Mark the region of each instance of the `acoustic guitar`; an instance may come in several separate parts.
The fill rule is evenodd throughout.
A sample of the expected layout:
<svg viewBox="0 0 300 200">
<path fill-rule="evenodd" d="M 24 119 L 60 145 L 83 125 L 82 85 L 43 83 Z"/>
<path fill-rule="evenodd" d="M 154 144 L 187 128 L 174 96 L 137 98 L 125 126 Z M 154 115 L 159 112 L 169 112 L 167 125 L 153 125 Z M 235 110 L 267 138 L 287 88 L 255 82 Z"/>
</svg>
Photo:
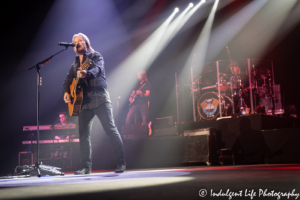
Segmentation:
<svg viewBox="0 0 300 200">
<path fill-rule="evenodd" d="M 79 76 L 75 78 L 74 77 L 71 86 L 70 84 L 70 89 L 71 103 L 68 103 L 69 115 L 72 116 L 78 116 L 80 111 L 83 99 L 83 88 L 78 84 L 80 80 Z M 84 70 L 89 67 L 89 59 L 87 58 L 85 62 L 82 65 L 79 70 L 80 71 Z"/>
</svg>

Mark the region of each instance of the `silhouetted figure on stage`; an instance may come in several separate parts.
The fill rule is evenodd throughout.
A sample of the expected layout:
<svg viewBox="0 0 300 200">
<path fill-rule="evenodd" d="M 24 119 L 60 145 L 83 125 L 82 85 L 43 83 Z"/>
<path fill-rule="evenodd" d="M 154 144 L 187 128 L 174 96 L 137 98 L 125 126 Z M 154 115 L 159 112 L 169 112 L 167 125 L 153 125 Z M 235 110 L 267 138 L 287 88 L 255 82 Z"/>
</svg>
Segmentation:
<svg viewBox="0 0 300 200">
<path fill-rule="evenodd" d="M 110 140 L 112 146 L 117 167 L 115 172 L 123 172 L 126 168 L 123 145 L 120 135 L 116 127 L 114 122 L 111 102 L 107 88 L 103 57 L 98 52 L 94 51 L 87 36 L 81 33 L 78 33 L 73 36 L 72 42 L 76 44 L 74 50 L 77 55 L 75 61 L 72 65 L 63 84 L 64 100 L 67 103 L 71 103 L 69 86 L 71 85 L 73 78 L 80 78 L 80 84 L 83 89 L 83 100 L 79 114 L 78 122 L 79 128 L 80 147 L 81 169 L 75 172 L 75 174 L 90 174 L 92 167 L 91 140 L 91 131 L 92 125 L 95 115 L 97 116 Z M 90 64 L 86 70 L 78 71 L 78 70 L 88 57 Z"/>
<path fill-rule="evenodd" d="M 264 163 L 265 145 L 263 136 L 261 131 L 259 131 L 258 127 L 254 127 L 255 122 L 253 117 L 240 117 L 239 122 L 239 127 L 234 128 L 238 134 L 238 136 L 232 148 L 235 153 L 235 155 L 240 162 L 245 163 Z"/>
</svg>

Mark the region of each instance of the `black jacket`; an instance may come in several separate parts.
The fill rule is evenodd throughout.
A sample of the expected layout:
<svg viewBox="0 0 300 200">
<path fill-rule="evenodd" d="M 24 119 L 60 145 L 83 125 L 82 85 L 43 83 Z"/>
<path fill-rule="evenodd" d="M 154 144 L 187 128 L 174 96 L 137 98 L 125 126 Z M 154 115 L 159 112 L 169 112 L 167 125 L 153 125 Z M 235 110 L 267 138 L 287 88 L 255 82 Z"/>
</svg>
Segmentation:
<svg viewBox="0 0 300 200">
<path fill-rule="evenodd" d="M 92 109 L 97 107 L 101 104 L 106 102 L 110 102 L 109 94 L 107 90 L 107 85 L 104 66 L 104 62 L 103 58 L 100 53 L 88 51 L 84 55 L 82 63 L 84 63 L 88 57 L 90 64 L 86 71 L 87 71 L 87 78 L 81 79 L 79 84 L 83 87 L 83 98 L 82 109 Z M 69 71 L 63 84 L 63 89 L 64 93 L 66 92 L 70 94 L 70 86 L 74 78 L 78 77 L 77 76 L 77 72 L 80 66 L 79 56 L 77 56 L 74 63 L 71 66 Z"/>
</svg>

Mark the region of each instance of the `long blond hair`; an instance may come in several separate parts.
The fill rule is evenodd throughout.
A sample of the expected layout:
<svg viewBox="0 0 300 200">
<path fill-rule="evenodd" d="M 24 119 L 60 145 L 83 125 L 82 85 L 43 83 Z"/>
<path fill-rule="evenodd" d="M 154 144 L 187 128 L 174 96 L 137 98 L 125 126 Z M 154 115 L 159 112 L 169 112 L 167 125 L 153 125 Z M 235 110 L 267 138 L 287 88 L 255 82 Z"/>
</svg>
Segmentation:
<svg viewBox="0 0 300 200">
<path fill-rule="evenodd" d="M 84 34 L 82 33 L 77 33 L 79 34 L 74 34 L 73 38 L 72 39 L 72 43 L 74 39 L 74 38 L 79 36 L 83 36 L 82 37 L 86 44 L 88 50 L 92 51 L 93 53 L 94 51 L 94 50 L 91 46 L 89 38 Z M 77 50 L 75 45 L 74 50 L 77 55 L 78 55 Z"/>
</svg>

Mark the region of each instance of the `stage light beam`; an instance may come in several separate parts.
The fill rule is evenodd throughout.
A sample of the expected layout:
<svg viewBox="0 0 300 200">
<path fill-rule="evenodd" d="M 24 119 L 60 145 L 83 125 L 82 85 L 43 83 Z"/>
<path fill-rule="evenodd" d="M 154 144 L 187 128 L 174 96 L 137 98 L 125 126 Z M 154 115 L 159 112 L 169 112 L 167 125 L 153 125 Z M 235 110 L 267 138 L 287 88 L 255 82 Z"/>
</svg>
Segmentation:
<svg viewBox="0 0 300 200">
<path fill-rule="evenodd" d="M 189 58 L 188 63 L 185 68 L 191 66 L 192 61 L 194 58 L 194 54 L 196 54 L 196 57 L 194 65 L 198 66 L 202 66 L 204 63 L 208 45 L 209 40 L 213 22 L 219 1 L 220 0 L 216 0 L 205 24 L 199 36 L 192 52 Z"/>
<path fill-rule="evenodd" d="M 217 9 L 219 1 L 220 0 L 216 0 L 209 15 L 201 32 L 191 52 L 187 61 L 182 69 L 183 73 L 181 73 L 179 78 L 182 79 L 186 77 L 187 72 L 190 72 L 189 68 L 193 65 L 193 66 L 197 66 L 198 70 L 204 63 L 206 54 L 212 26 Z M 195 113 L 194 115 L 194 121 L 196 120 Z"/>
<path fill-rule="evenodd" d="M 288 23 L 286 19 L 292 8 L 293 8 L 297 0 L 286 1 L 274 0 L 270 1 L 266 0 L 262 0 L 258 1 L 254 1 L 250 3 L 222 24 L 214 29 L 211 36 L 209 48 L 207 54 L 207 61 L 211 61 L 215 59 L 220 52 L 224 50 L 226 45 L 230 43 L 230 46 L 233 51 L 233 56 L 240 56 L 238 49 L 244 49 L 244 54 L 246 53 L 248 57 L 255 58 L 260 58 L 273 43 L 274 45 L 273 39 L 276 38 L 276 34 L 282 30 L 282 26 Z"/>
<path fill-rule="evenodd" d="M 122 79 L 122 81 L 127 83 L 126 85 L 126 89 L 123 90 L 122 93 L 126 94 L 130 93 L 135 83 L 135 79 L 131 78 L 133 74 L 137 74 L 137 72 L 143 70 L 147 70 L 148 66 L 152 63 L 153 59 L 156 55 L 157 47 L 161 41 L 161 39 L 165 33 L 169 25 L 173 19 L 177 12 L 174 10 L 172 14 L 144 41 L 138 48 L 121 63 L 117 66 L 113 72 L 106 77 L 111 80 L 118 79 Z M 121 107 L 127 102 L 121 101 L 119 106 Z M 128 80 L 123 80 L 122 78 L 127 79 Z M 127 74 L 129 76 L 123 76 Z"/>
<path fill-rule="evenodd" d="M 255 15 L 268 1 L 269 0 L 261 0 L 259 1 L 254 1 L 250 3 L 227 20 L 223 23 L 221 24 L 212 31 L 210 40 L 210 44 L 207 51 L 207 61 L 211 61 L 215 59 L 215 58 L 225 47 L 244 27 Z"/>
<path fill-rule="evenodd" d="M 157 56 L 164 48 L 174 37 L 179 31 L 183 25 L 185 23 L 181 23 L 184 17 L 190 9 L 192 7 L 188 6 L 187 7 L 172 23 L 171 23 L 167 29 L 165 33 L 161 39 L 161 40 L 156 48 L 155 54 L 153 55 L 152 62 Z"/>
</svg>

